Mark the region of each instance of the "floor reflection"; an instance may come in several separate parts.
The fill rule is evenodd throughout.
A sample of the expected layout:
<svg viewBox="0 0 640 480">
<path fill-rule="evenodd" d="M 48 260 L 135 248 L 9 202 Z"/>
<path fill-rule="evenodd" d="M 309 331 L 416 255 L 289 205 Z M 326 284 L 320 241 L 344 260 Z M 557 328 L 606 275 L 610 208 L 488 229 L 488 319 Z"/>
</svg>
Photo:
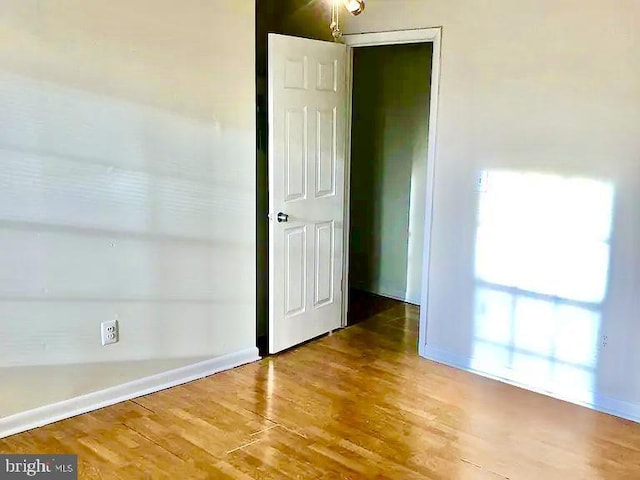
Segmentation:
<svg viewBox="0 0 640 480">
<path fill-rule="evenodd" d="M 59 450 L 81 453 L 81 478 L 140 478 L 143 471 L 146 478 L 375 479 L 443 479 L 450 480 L 509 479 L 579 480 L 640 478 L 640 425 L 514 388 L 421 358 L 416 352 L 418 308 L 399 305 L 358 324 L 274 356 L 177 387 L 1 440 L 0 450 L 7 453 Z"/>
<path fill-rule="evenodd" d="M 596 180 L 504 171 L 489 171 L 486 191 L 481 194 L 476 245 L 476 269 L 475 331 L 472 368 L 574 401 L 591 402 L 593 394 L 601 323 L 601 304 L 606 296 L 614 190 L 612 185 Z"/>
</svg>

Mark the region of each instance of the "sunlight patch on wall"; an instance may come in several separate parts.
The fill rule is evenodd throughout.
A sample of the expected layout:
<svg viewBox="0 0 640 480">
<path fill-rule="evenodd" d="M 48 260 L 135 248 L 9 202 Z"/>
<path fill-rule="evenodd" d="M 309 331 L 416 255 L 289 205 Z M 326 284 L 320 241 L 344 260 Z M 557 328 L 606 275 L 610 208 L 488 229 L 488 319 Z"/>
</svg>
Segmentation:
<svg viewBox="0 0 640 480">
<path fill-rule="evenodd" d="M 614 190 L 611 184 L 595 180 L 546 174 L 497 171 L 489 172 L 486 190 L 480 197 L 476 250 L 476 274 L 475 329 L 472 368 L 572 400 L 590 402 L 593 394 L 601 318 L 601 303 L 606 297 Z"/>
</svg>

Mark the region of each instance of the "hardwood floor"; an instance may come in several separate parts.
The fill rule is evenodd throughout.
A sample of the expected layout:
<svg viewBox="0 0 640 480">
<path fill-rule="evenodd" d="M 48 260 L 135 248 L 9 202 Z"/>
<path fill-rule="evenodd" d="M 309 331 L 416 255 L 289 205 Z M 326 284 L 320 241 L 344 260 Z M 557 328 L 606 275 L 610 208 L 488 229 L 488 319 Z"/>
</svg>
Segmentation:
<svg viewBox="0 0 640 480">
<path fill-rule="evenodd" d="M 640 425 L 595 412 L 421 359 L 415 352 L 418 308 L 399 305 L 345 330 L 277 356 L 212 377 L 97 411 L 0 441 L 0 451 L 7 453 L 77 453 L 80 461 L 80 479 L 134 479 L 280 479 L 289 478 L 312 479 L 506 479 L 640 479 Z"/>
<path fill-rule="evenodd" d="M 391 309 L 394 307 L 404 305 L 400 302 L 390 298 L 356 289 L 350 289 L 349 296 L 348 325 L 350 326 L 368 319 L 378 314 Z"/>
</svg>

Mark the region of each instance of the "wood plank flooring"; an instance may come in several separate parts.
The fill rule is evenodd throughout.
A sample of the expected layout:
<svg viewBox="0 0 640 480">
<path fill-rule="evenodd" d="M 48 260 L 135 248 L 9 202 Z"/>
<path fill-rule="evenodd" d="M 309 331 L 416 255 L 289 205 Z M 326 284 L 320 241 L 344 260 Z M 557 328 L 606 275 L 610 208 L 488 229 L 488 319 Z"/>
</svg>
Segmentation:
<svg viewBox="0 0 640 480">
<path fill-rule="evenodd" d="M 418 308 L 398 304 L 366 321 L 283 354 L 215 376 L 104 409 L 0 441 L 1 453 L 77 453 L 80 461 L 81 479 L 375 479 L 533 479 L 537 480 L 640 479 L 640 425 L 595 412 L 421 359 L 415 354 Z"/>
</svg>

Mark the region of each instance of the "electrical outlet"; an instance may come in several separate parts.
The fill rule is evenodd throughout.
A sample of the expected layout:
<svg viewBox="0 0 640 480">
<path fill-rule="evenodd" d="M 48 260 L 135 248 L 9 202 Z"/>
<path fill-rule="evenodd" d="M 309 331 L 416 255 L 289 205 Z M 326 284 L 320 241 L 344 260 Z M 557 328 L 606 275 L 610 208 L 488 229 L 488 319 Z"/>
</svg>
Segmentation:
<svg viewBox="0 0 640 480">
<path fill-rule="evenodd" d="M 477 173 L 476 182 L 476 191 L 482 193 L 483 193 L 487 192 L 488 186 L 488 179 L 489 175 L 487 170 L 482 170 Z"/>
<path fill-rule="evenodd" d="M 110 321 L 102 322 L 101 327 L 101 335 L 102 345 L 104 346 L 116 343 L 119 341 L 119 337 L 118 320 L 112 320 Z"/>
</svg>

